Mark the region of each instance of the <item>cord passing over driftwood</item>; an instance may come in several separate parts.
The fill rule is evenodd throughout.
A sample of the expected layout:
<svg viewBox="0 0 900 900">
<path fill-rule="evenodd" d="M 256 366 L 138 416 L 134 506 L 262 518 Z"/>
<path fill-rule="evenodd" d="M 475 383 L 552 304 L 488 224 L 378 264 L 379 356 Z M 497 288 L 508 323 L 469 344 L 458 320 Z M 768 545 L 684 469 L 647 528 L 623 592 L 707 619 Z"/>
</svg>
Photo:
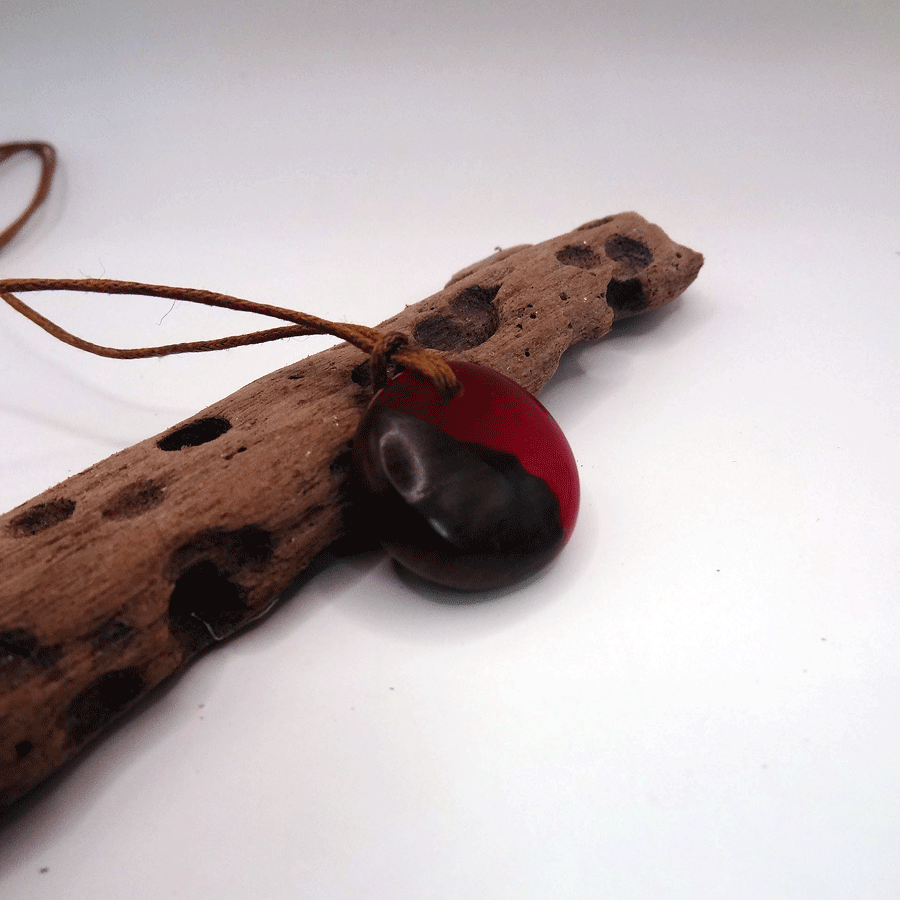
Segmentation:
<svg viewBox="0 0 900 900">
<path fill-rule="evenodd" d="M 14 801 L 68 760 L 108 723 L 215 640 L 225 637 L 267 609 L 319 552 L 356 527 L 347 490 L 351 439 L 371 392 L 368 352 L 343 344 L 265 376 L 166 432 L 113 455 L 0 518 L 0 807 Z M 615 319 L 658 307 L 677 297 L 696 277 L 703 259 L 633 212 L 600 218 L 552 240 L 499 252 L 455 275 L 443 289 L 378 326 L 378 334 L 399 332 L 436 355 L 492 366 L 536 394 L 551 376 L 568 346 L 605 335 Z M 0 283 L 0 293 L 27 289 L 25 278 Z M 394 348 L 394 361 L 405 363 L 406 348 Z M 0 162 L 11 153 L 0 147 Z"/>
</svg>

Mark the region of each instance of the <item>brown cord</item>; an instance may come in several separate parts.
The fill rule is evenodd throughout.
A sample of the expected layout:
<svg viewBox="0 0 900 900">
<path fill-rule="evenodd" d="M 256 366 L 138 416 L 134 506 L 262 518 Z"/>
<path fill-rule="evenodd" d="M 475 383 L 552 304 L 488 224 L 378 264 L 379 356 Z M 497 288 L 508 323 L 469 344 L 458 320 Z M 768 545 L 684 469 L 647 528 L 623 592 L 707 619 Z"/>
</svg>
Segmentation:
<svg viewBox="0 0 900 900">
<path fill-rule="evenodd" d="M 401 332 L 393 331 L 386 333 L 381 333 L 377 339 L 370 353 L 370 368 L 373 390 L 378 390 L 387 382 L 387 372 L 389 359 L 397 355 L 397 351 L 409 344 L 408 338 Z"/>
<path fill-rule="evenodd" d="M 215 351 L 297 336 L 329 334 L 347 341 L 370 355 L 373 388 L 377 390 L 386 380 L 389 359 L 401 367 L 413 370 L 429 380 L 444 394 L 452 396 L 458 389 L 458 382 L 449 364 L 435 352 L 415 345 L 400 332 L 384 333 L 366 326 L 331 321 L 307 314 L 205 290 L 102 279 L 63 279 L 26 278 L 0 280 L 0 296 L 15 310 L 59 340 L 84 351 L 113 359 L 131 359 L 164 356 L 179 353 Z M 264 315 L 294 323 L 286 326 L 218 339 L 130 349 L 111 348 L 95 344 L 73 335 L 32 309 L 12 292 L 62 291 L 151 296 Z M 41 180 L 30 204 L 19 218 L 0 234 L 0 249 L 10 241 L 47 196 L 55 165 L 55 152 L 50 145 L 41 143 L 0 144 L 0 164 L 16 152 L 31 151 L 41 155 L 43 162 Z"/>
<path fill-rule="evenodd" d="M 18 218 L 0 233 L 0 249 L 7 245 L 20 230 L 31 216 L 40 206 L 48 195 L 56 164 L 56 153 L 52 145 L 42 142 L 17 142 L 0 145 L 0 165 L 15 154 L 22 152 L 30 152 L 39 156 L 41 160 L 41 175 L 35 192 L 30 202 Z"/>
</svg>

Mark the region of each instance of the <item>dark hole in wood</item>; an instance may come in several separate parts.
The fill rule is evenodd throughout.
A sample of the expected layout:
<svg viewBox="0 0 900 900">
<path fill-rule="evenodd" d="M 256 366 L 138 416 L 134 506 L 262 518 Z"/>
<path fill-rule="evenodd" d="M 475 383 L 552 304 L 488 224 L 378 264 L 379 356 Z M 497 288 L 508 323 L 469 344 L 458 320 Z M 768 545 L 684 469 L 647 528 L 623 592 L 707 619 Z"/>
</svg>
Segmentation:
<svg viewBox="0 0 900 900">
<path fill-rule="evenodd" d="M 596 267 L 603 262 L 603 257 L 599 256 L 587 245 L 567 245 L 556 253 L 556 258 L 561 264 L 573 266 L 585 269 L 591 269 Z"/>
<path fill-rule="evenodd" d="M 0 675 L 16 678 L 25 676 L 24 666 L 46 669 L 57 663 L 63 654 L 61 644 L 42 645 L 34 634 L 22 627 L 0 631 Z"/>
<path fill-rule="evenodd" d="M 32 750 L 34 745 L 31 741 L 27 740 L 19 741 L 15 746 L 15 750 L 17 759 L 20 760 L 26 757 Z"/>
<path fill-rule="evenodd" d="M 366 360 L 353 367 L 350 377 L 354 383 L 362 387 L 368 388 L 371 384 L 371 369 L 370 362 Z"/>
<path fill-rule="evenodd" d="M 626 314 L 639 312 L 646 308 L 648 302 L 646 298 L 642 283 L 637 279 L 631 279 L 623 281 L 612 279 L 608 285 L 606 295 L 607 303 L 614 312 Z"/>
<path fill-rule="evenodd" d="M 110 619 L 86 635 L 86 639 L 96 651 L 119 649 L 133 640 L 136 635 L 136 631 L 134 627 L 118 619 Z"/>
<path fill-rule="evenodd" d="M 249 608 L 245 601 L 245 594 L 241 587 L 232 581 L 210 560 L 205 560 L 192 565 L 176 581 L 168 605 L 168 624 L 171 633 L 190 649 L 200 649 L 213 641 L 222 639 L 235 630 L 247 615 Z"/>
<path fill-rule="evenodd" d="M 113 496 L 102 512 L 103 517 L 115 519 L 125 519 L 137 517 L 161 504 L 164 498 L 164 492 L 162 486 L 151 480 L 145 480 L 138 481 L 126 486 Z"/>
<path fill-rule="evenodd" d="M 414 328 L 414 338 L 417 343 L 430 349 L 459 351 L 473 348 L 487 341 L 496 331 L 499 326 L 499 316 L 494 301 L 500 289 L 500 285 L 491 287 L 475 286 L 469 287 L 449 301 L 444 310 L 419 321 Z"/>
<path fill-rule="evenodd" d="M 216 639 L 223 639 L 242 623 L 250 609 L 246 602 L 245 590 L 232 579 L 234 575 L 244 569 L 260 569 L 273 554 L 273 538 L 268 531 L 256 525 L 250 525 L 230 531 L 211 529 L 200 533 L 173 553 L 168 564 L 174 584 L 168 607 L 169 631 L 191 649 L 199 649 Z"/>
<path fill-rule="evenodd" d="M 137 668 L 131 667 L 107 672 L 78 694 L 69 706 L 63 717 L 67 739 L 70 745 L 78 745 L 105 726 L 124 710 L 141 692 L 144 686 L 144 680 Z"/>
<path fill-rule="evenodd" d="M 5 660 L 26 659 L 32 656 L 38 646 L 38 637 L 25 629 L 17 628 L 0 632 L 0 664 Z"/>
<path fill-rule="evenodd" d="M 207 417 L 187 424 L 165 436 L 157 442 L 157 446 L 164 451 L 177 451 L 189 447 L 198 446 L 211 441 L 221 436 L 231 429 L 231 423 L 223 417 Z"/>
<path fill-rule="evenodd" d="M 8 524 L 7 528 L 16 537 L 31 536 L 59 524 L 72 516 L 76 507 L 75 501 L 68 499 L 56 499 L 42 503 L 36 504 L 13 518 Z"/>
<path fill-rule="evenodd" d="M 617 262 L 632 275 L 644 268 L 652 261 L 652 253 L 643 243 L 623 235 L 617 235 L 606 241 L 604 248 L 606 255 Z"/>
<path fill-rule="evenodd" d="M 221 570 L 229 574 L 247 566 L 258 566 L 263 564 L 271 557 L 273 550 L 272 535 L 267 530 L 255 525 L 248 525 L 235 530 L 212 529 L 201 532 L 172 553 L 169 569 L 177 575 L 194 563 L 204 559 L 214 559 Z"/>
</svg>

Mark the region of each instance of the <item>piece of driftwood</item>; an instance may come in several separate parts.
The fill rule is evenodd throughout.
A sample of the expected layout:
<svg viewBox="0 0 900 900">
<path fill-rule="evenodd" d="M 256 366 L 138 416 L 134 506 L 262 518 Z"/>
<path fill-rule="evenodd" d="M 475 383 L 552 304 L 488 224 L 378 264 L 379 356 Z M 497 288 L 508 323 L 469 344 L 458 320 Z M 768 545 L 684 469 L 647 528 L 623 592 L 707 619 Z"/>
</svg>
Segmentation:
<svg viewBox="0 0 900 900">
<path fill-rule="evenodd" d="M 261 378 L 167 432 L 119 452 L 0 518 L 0 807 L 10 804 L 61 766 L 116 717 L 205 648 L 267 610 L 319 552 L 349 532 L 365 529 L 366 523 L 353 520 L 349 484 L 350 443 L 369 396 L 367 357 L 345 343 Z M 663 231 L 632 212 L 604 217 L 546 242 L 503 250 L 455 275 L 444 289 L 383 323 L 382 329 L 404 331 L 420 344 L 453 357 L 494 367 L 536 394 L 548 380 L 568 346 L 606 334 L 615 319 L 658 307 L 677 297 L 697 276 L 703 256 L 670 240 Z"/>
</svg>

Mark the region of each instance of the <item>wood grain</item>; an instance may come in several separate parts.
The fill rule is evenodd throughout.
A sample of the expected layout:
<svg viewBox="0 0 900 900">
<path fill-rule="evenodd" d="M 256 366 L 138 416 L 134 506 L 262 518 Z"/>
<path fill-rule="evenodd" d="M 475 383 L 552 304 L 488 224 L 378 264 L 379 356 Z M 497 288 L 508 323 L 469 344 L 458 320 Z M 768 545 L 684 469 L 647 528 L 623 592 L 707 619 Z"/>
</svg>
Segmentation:
<svg viewBox="0 0 900 900">
<path fill-rule="evenodd" d="M 11 804 L 71 758 L 108 724 L 201 651 L 267 610 L 315 557 L 337 539 L 367 529 L 353 517 L 348 468 L 351 442 L 360 415 L 369 399 L 367 359 L 358 349 L 343 344 L 263 377 L 166 432 L 109 457 L 0 518 L 0 807 Z M 444 289 L 393 317 L 380 327 L 410 333 L 418 343 L 453 357 L 492 366 L 536 394 L 546 384 L 568 346 L 605 335 L 615 319 L 658 307 L 677 297 L 696 278 L 703 258 L 632 212 L 599 219 L 549 241 L 502 251 L 456 274 Z"/>
</svg>

